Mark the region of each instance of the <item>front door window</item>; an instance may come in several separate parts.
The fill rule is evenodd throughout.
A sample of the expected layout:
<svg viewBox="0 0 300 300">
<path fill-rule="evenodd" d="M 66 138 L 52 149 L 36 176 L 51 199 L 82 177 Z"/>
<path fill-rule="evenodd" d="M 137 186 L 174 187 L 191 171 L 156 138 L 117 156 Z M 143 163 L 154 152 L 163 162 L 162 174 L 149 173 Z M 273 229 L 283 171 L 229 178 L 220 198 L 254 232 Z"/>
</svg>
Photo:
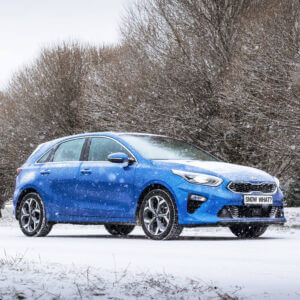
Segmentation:
<svg viewBox="0 0 300 300">
<path fill-rule="evenodd" d="M 100 138 L 92 138 L 89 152 L 88 161 L 107 161 L 108 155 L 115 153 L 121 152 L 127 154 L 131 158 L 131 154 L 120 144 L 112 139 L 102 137 Z"/>
</svg>

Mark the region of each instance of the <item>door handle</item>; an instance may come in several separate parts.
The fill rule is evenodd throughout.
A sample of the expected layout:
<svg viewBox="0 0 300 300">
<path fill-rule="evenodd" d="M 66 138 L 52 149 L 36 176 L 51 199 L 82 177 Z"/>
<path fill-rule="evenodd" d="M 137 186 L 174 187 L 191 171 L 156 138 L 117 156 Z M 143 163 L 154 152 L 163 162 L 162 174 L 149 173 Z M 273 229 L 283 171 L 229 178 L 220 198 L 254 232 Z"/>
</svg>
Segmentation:
<svg viewBox="0 0 300 300">
<path fill-rule="evenodd" d="M 49 175 L 50 174 L 50 170 L 41 170 L 40 173 L 42 175 Z"/>
<path fill-rule="evenodd" d="M 88 175 L 92 174 L 92 171 L 89 169 L 83 169 L 79 171 L 84 175 Z"/>
</svg>

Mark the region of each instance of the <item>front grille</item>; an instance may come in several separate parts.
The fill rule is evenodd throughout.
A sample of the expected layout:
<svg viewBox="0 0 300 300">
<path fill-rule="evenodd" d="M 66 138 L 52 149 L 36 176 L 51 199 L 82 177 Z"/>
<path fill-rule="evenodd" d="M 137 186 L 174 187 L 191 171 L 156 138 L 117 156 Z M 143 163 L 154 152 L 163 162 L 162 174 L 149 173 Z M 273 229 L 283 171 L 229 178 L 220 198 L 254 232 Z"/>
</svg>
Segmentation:
<svg viewBox="0 0 300 300">
<path fill-rule="evenodd" d="M 270 183 L 263 183 L 257 184 L 241 182 L 232 182 L 228 185 L 228 189 L 236 193 L 244 193 L 259 192 L 268 194 L 270 193 L 274 193 L 276 190 L 276 184 Z"/>
<path fill-rule="evenodd" d="M 283 208 L 274 206 L 275 207 L 269 206 L 266 207 L 262 206 L 249 207 L 247 206 L 225 206 L 218 212 L 218 217 L 223 218 L 229 218 L 233 219 L 242 218 L 282 218 L 283 216 Z"/>
</svg>

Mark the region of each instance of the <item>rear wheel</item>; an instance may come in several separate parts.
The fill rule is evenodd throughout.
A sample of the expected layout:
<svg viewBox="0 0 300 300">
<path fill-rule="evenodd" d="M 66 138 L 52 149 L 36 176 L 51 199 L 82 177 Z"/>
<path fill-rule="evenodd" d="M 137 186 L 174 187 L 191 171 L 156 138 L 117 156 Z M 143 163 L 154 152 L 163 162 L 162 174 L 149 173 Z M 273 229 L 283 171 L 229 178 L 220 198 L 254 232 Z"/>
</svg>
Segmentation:
<svg viewBox="0 0 300 300">
<path fill-rule="evenodd" d="M 172 197 L 170 193 L 164 190 L 157 189 L 151 191 L 147 194 L 143 200 L 140 211 L 140 221 L 142 225 L 144 231 L 147 237 L 155 240 L 174 239 L 178 238 L 183 229 L 183 227 L 178 224 L 178 216 L 176 207 Z"/>
<path fill-rule="evenodd" d="M 44 204 L 40 196 L 36 193 L 30 193 L 25 195 L 22 200 L 20 205 L 19 212 L 19 224 L 22 231 L 25 235 L 30 237 L 34 236 L 41 237 L 46 236 L 51 230 L 53 225 L 47 222 Z"/>
<path fill-rule="evenodd" d="M 117 236 L 117 235 L 124 236 L 128 235 L 129 234 L 134 230 L 135 226 L 133 225 L 121 225 L 109 224 L 105 224 L 104 226 L 107 231 L 112 235 Z"/>
<path fill-rule="evenodd" d="M 264 234 L 267 229 L 268 226 L 266 225 L 251 225 L 241 224 L 237 224 L 229 227 L 233 234 L 237 236 L 239 238 L 245 239 L 248 238 L 257 238 Z"/>
</svg>

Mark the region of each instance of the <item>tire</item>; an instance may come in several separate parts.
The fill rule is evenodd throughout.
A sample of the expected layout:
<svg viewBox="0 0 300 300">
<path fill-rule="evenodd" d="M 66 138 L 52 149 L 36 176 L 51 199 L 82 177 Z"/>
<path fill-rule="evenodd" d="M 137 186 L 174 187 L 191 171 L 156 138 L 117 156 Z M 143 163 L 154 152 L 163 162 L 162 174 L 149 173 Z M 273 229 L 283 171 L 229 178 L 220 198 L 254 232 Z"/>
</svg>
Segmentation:
<svg viewBox="0 0 300 300">
<path fill-rule="evenodd" d="M 167 191 L 160 189 L 156 189 L 149 192 L 144 198 L 142 202 L 139 214 L 140 223 L 142 224 L 142 227 L 147 237 L 154 240 L 165 240 L 176 239 L 182 233 L 183 227 L 178 224 L 178 214 L 177 210 L 176 205 L 171 194 Z"/>
<path fill-rule="evenodd" d="M 44 204 L 40 196 L 36 193 L 30 193 L 25 195 L 21 201 L 19 209 L 19 224 L 22 231 L 26 236 L 33 237 L 33 236 L 38 237 L 43 237 L 47 235 L 51 230 L 54 224 L 47 223 L 46 216 Z"/>
<path fill-rule="evenodd" d="M 129 234 L 134 230 L 135 226 L 133 225 L 119 225 L 109 224 L 105 224 L 104 226 L 105 228 L 111 235 L 116 236 L 125 236 Z"/>
<path fill-rule="evenodd" d="M 253 238 L 257 238 L 264 234 L 268 227 L 267 225 L 255 225 L 237 224 L 239 225 L 234 225 L 229 227 L 233 234 L 242 239 Z"/>
</svg>

